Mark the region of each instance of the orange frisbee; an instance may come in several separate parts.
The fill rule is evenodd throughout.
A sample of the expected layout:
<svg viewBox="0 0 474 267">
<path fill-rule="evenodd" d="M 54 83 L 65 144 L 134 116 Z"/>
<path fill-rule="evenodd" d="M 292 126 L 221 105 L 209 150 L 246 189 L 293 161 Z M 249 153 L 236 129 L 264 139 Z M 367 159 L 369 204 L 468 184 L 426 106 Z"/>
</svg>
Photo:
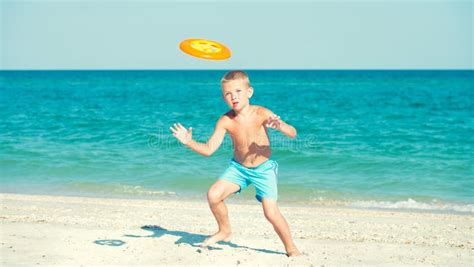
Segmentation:
<svg viewBox="0 0 474 267">
<path fill-rule="evenodd" d="M 181 42 L 179 46 L 182 51 L 189 55 L 199 58 L 209 60 L 223 60 L 227 59 L 231 57 L 231 53 L 230 49 L 223 44 L 218 42 L 204 39 L 188 39 Z"/>
</svg>

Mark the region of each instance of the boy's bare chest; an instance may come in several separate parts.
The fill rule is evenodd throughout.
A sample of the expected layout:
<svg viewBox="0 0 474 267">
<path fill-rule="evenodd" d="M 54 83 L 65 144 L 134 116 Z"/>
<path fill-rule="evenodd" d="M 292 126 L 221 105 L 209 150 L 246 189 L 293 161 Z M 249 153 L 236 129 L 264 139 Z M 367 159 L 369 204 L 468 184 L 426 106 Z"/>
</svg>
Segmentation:
<svg viewBox="0 0 474 267">
<path fill-rule="evenodd" d="M 231 136 L 237 139 L 243 139 L 250 140 L 258 138 L 262 136 L 266 136 L 266 132 L 263 125 L 264 121 L 259 118 L 257 118 L 250 120 L 246 120 L 234 121 L 231 125 L 228 130 Z"/>
</svg>

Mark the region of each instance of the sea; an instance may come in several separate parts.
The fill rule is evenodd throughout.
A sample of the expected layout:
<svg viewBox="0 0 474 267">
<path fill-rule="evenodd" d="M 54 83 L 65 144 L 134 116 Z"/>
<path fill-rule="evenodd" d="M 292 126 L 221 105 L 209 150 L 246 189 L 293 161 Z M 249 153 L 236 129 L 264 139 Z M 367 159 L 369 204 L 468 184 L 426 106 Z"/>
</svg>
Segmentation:
<svg viewBox="0 0 474 267">
<path fill-rule="evenodd" d="M 279 203 L 330 205 L 335 203 L 358 208 L 395 209 L 467 213 L 474 215 L 474 70 L 248 70 L 254 93 L 250 104 L 265 106 L 297 129 L 298 136 L 292 140 L 274 130 L 269 131 L 273 153 L 272 158 L 279 162 Z M 177 122 L 193 129 L 193 138 L 205 143 L 212 133 L 217 119 L 229 109 L 221 97 L 220 80 L 226 70 L 53 70 L 49 71 L 0 71 L 0 193 L 40 194 L 116 198 L 175 199 L 204 200 L 208 189 L 227 167 L 232 157 L 232 143 L 228 135 L 219 149 L 211 157 L 203 157 L 184 147 L 172 135 L 168 127 Z M 255 190 L 251 186 L 241 194 L 230 197 L 232 201 L 255 202 Z"/>
</svg>

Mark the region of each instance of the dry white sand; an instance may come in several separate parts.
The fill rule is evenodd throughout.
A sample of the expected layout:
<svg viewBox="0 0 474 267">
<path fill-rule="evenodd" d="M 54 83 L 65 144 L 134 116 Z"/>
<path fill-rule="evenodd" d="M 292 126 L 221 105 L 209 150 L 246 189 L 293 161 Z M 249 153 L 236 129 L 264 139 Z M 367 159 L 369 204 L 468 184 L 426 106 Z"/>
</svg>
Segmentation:
<svg viewBox="0 0 474 267">
<path fill-rule="evenodd" d="M 352 265 L 415 265 L 474 266 L 474 215 L 465 215 L 352 209 L 343 207 L 301 206 L 286 206 L 280 202 L 282 212 L 290 224 L 296 244 L 306 255 L 295 258 L 288 258 L 278 237 L 264 217 L 259 203 L 247 204 L 232 203 L 228 204 L 234 239 L 229 243 L 216 244 L 210 249 L 199 249 L 199 244 L 207 235 L 216 232 L 216 223 L 205 201 L 173 200 L 138 200 L 8 194 L 0 194 L 1 206 L 1 240 L 0 244 L 1 266 L 30 265 L 75 265 L 220 265 L 269 266 L 282 265 L 329 266 Z"/>
</svg>

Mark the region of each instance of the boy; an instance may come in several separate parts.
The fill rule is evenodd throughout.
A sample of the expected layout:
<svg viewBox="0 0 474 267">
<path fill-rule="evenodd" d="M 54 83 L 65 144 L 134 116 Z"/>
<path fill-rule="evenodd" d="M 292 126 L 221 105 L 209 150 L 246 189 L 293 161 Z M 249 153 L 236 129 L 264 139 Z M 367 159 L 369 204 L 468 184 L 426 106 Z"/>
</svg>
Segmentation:
<svg viewBox="0 0 474 267">
<path fill-rule="evenodd" d="M 262 203 L 265 217 L 273 226 L 283 243 L 288 256 L 297 256 L 301 254 L 293 242 L 288 224 L 280 212 L 277 205 L 277 173 L 278 165 L 275 161 L 270 159 L 271 154 L 270 143 L 267 130 L 268 127 L 278 130 L 290 138 L 294 138 L 297 133 L 294 127 L 286 123 L 266 108 L 249 104 L 249 100 L 252 96 L 254 90 L 250 85 L 248 75 L 242 71 L 230 71 L 224 75 L 221 81 L 222 93 L 224 100 L 231 109 L 217 120 L 214 132 L 207 143 L 200 143 L 192 140 L 192 128 L 186 129 L 179 123 L 173 125 L 170 129 L 180 142 L 201 155 L 209 156 L 215 152 L 222 143 L 226 132 L 231 136 L 234 149 L 234 156 L 228 168 L 210 188 L 207 195 L 209 204 L 218 224 L 218 231 L 203 242 L 204 247 L 220 241 L 228 242 L 231 238 L 231 229 L 229 221 L 227 208 L 223 201 L 229 196 L 234 193 L 238 194 L 250 184 L 254 184 L 257 192 L 256 199 Z"/>
</svg>

